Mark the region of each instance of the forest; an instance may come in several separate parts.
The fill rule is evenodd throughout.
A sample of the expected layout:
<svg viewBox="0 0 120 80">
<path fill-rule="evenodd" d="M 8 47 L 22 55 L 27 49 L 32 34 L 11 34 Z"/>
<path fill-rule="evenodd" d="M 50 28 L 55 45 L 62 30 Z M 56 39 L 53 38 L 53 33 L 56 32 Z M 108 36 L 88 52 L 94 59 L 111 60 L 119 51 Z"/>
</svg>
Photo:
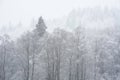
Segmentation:
<svg viewBox="0 0 120 80">
<path fill-rule="evenodd" d="M 44 21 L 45 20 L 41 17 L 40 17 L 35 25 L 33 30 L 29 31 L 27 31 L 18 38 L 16 40 L 12 40 L 8 34 L 3 34 L 5 35 L 0 36 L 0 80 L 119 80 L 120 78 L 120 28 L 119 26 L 109 27 L 106 28 L 98 31 L 93 31 L 86 28 L 81 25 L 77 26 L 74 30 L 70 31 L 63 29 L 59 28 L 53 29 L 55 30 L 51 33 L 50 33 L 46 30 L 48 27 Z"/>
</svg>

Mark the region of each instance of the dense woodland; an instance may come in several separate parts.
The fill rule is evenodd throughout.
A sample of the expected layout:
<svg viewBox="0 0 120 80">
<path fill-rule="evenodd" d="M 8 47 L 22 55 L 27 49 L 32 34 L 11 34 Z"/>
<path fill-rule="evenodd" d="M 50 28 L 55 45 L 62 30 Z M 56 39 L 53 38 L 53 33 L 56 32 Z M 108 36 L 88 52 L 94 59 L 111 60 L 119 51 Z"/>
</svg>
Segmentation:
<svg viewBox="0 0 120 80">
<path fill-rule="evenodd" d="M 0 80 L 119 80 L 120 78 L 120 27 L 118 26 L 110 27 L 97 31 L 98 30 L 94 31 L 88 29 L 81 25 L 80 25 L 75 29 L 72 31 L 68 31 L 63 29 L 57 28 L 51 33 L 47 32 L 47 27 L 42 17 L 40 17 L 36 26 L 33 26 L 34 30 L 30 31 L 26 31 L 25 34 L 21 35 L 22 36 L 15 40 L 11 39 L 8 34 L 6 34 L 2 36 L 0 36 Z"/>
</svg>

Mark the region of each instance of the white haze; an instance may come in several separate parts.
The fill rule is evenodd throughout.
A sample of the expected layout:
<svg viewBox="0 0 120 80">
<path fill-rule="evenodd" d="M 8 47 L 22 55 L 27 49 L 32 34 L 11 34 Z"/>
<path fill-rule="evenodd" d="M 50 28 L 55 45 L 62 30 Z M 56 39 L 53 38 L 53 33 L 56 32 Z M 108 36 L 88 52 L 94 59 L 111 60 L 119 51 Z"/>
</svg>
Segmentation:
<svg viewBox="0 0 120 80">
<path fill-rule="evenodd" d="M 38 20 L 37 19 L 42 15 L 45 20 L 47 25 L 49 25 L 48 27 L 48 31 L 52 31 L 58 24 L 62 23 L 60 27 L 65 25 L 60 21 L 65 19 L 63 19 L 61 19 L 62 17 L 65 16 L 67 17 L 72 10 L 75 9 L 93 8 L 100 7 L 102 9 L 104 9 L 106 7 L 111 9 L 112 8 L 119 9 L 120 5 L 119 7 L 120 1 L 118 0 L 0 0 L 0 28 L 1 33 L 5 33 L 12 32 L 11 35 L 15 37 L 24 32 L 24 31 L 29 29 L 32 19 Z M 54 21 L 57 22 L 56 25 L 54 25 Z M 111 18 L 110 20 L 112 21 Z M 57 20 L 55 19 L 59 19 Z M 96 25 L 95 23 L 94 25 Z"/>
</svg>

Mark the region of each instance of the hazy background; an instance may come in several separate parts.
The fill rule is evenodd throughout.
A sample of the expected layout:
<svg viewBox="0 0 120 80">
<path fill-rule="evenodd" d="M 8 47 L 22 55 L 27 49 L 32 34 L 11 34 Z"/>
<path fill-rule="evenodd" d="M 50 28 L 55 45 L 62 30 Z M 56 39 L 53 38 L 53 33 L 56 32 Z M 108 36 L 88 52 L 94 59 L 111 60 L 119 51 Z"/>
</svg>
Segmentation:
<svg viewBox="0 0 120 80">
<path fill-rule="evenodd" d="M 31 24 L 33 20 L 37 21 L 38 17 L 43 16 L 44 19 L 47 25 L 49 25 L 48 27 L 48 31 L 52 31 L 55 27 L 57 24 L 58 28 L 60 26 L 59 24 L 63 24 L 63 23 L 66 18 L 64 17 L 68 17 L 68 16 L 71 12 L 75 13 L 74 12 L 75 9 L 80 10 L 88 8 L 92 8 L 94 10 L 91 10 L 91 11 L 95 10 L 93 8 L 99 7 L 101 9 L 106 9 L 104 8 L 111 9 L 119 9 L 120 5 L 119 7 L 120 1 L 118 0 L 0 0 L 0 33 L 6 33 L 10 32 L 12 36 L 17 36 L 22 33 L 26 30 L 30 29 Z M 88 12 L 90 9 L 87 10 L 87 12 L 84 11 L 80 11 L 83 12 L 88 13 L 87 15 L 89 14 Z M 62 25 L 61 26 L 65 27 L 66 26 Z M 100 11 L 95 11 L 98 12 Z"/>
</svg>

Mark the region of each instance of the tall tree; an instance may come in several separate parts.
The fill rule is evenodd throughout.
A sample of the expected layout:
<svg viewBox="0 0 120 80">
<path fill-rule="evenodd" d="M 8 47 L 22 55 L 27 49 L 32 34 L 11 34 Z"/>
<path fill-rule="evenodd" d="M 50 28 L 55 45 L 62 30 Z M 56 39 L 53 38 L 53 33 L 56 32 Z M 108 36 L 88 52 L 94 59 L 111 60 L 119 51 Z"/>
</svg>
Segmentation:
<svg viewBox="0 0 120 80">
<path fill-rule="evenodd" d="M 10 40 L 8 35 L 6 34 L 2 37 L 0 37 L 1 42 L 1 46 L 2 58 L 2 68 L 1 73 L 2 71 L 1 78 L 3 80 L 7 80 L 7 75 L 6 77 L 7 71 L 6 72 L 7 63 L 6 65 L 7 61 L 7 54 L 9 50 L 9 46 Z"/>
</svg>

